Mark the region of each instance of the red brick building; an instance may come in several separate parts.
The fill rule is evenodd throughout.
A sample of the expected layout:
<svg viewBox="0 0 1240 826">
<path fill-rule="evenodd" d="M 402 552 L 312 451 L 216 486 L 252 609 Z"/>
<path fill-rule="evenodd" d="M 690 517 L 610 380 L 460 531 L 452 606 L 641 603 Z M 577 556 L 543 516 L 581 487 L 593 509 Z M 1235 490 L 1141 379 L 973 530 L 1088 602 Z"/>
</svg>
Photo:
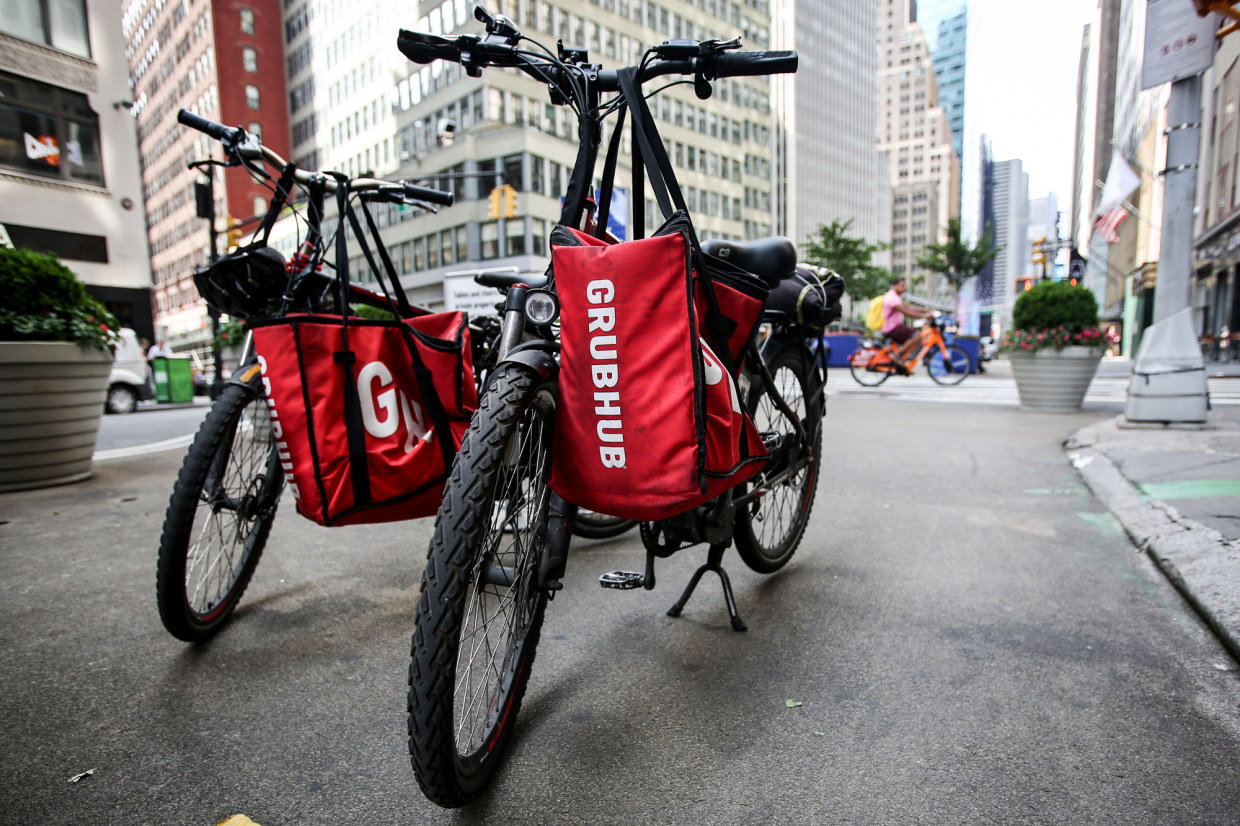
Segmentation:
<svg viewBox="0 0 1240 826">
<path fill-rule="evenodd" d="M 288 153 L 289 133 L 285 81 L 283 25 L 280 0 L 129 0 L 124 7 L 123 21 L 138 130 L 154 286 L 155 330 L 179 352 L 209 350 L 210 328 L 205 306 L 192 283 L 192 270 L 208 262 L 208 225 L 195 214 L 194 182 L 205 177 L 186 166 L 191 161 L 222 156 L 217 142 L 176 122 L 177 111 L 185 107 L 206 118 L 247 128 L 282 155 Z M 263 211 L 269 193 L 241 169 L 229 169 L 215 179 L 217 227 L 221 234 L 221 253 L 226 219 L 243 220 Z"/>
</svg>

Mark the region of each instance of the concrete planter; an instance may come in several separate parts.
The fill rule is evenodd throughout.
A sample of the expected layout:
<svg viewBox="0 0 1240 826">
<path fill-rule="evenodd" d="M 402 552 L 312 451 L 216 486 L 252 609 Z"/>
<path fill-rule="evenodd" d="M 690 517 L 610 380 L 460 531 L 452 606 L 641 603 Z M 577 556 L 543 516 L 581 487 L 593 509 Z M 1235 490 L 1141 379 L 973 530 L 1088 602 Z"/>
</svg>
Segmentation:
<svg viewBox="0 0 1240 826">
<path fill-rule="evenodd" d="M 1060 350 L 1044 350 L 1030 353 L 1020 352 L 1008 354 L 1023 409 L 1040 412 L 1074 412 L 1080 410 L 1085 395 L 1101 360 L 1102 351 L 1095 347 L 1071 346 Z"/>
<path fill-rule="evenodd" d="M 91 460 L 104 407 L 113 354 L 68 343 L 50 342 L 5 342 L 0 345 L 0 492 L 37 488 L 85 480 L 91 475 Z"/>
</svg>

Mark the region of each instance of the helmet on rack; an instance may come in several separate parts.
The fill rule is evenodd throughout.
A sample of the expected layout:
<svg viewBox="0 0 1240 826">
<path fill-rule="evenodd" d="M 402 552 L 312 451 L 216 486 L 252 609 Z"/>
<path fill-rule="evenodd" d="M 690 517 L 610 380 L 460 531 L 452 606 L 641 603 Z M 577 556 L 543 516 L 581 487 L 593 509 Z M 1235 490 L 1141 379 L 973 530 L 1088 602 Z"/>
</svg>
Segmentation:
<svg viewBox="0 0 1240 826">
<path fill-rule="evenodd" d="M 275 314 L 279 311 L 288 279 L 284 258 L 278 251 L 259 242 L 236 251 L 195 272 L 192 278 L 199 292 L 209 305 L 235 318 L 243 320 L 253 317 Z"/>
</svg>

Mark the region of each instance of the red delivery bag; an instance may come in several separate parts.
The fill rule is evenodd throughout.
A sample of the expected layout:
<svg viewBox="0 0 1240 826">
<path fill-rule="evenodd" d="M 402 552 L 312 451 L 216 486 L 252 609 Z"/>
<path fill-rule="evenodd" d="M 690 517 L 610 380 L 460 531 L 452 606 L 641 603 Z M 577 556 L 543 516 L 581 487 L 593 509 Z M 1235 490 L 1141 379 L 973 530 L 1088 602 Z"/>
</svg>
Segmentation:
<svg viewBox="0 0 1240 826">
<path fill-rule="evenodd" d="M 281 464 L 300 514 L 322 525 L 332 526 L 393 521 L 433 515 L 440 504 L 444 484 L 477 401 L 467 320 L 462 312 L 413 315 L 385 251 L 374 235 L 397 298 L 388 297 L 400 319 L 374 320 L 346 315 L 293 314 L 250 322 Z M 345 233 L 339 231 L 337 252 L 341 307 L 347 308 L 348 267 L 339 265 Z M 353 223 L 368 260 L 374 265 L 353 211 L 346 203 L 342 211 Z"/>
<path fill-rule="evenodd" d="M 701 251 L 661 143 L 646 136 L 633 97 L 625 96 L 634 113 L 633 127 L 651 176 L 652 187 L 669 219 L 651 238 L 613 243 L 559 225 L 552 231 L 552 273 L 561 308 L 561 350 L 559 400 L 555 413 L 552 489 L 567 501 L 605 514 L 645 521 L 661 520 L 695 507 L 754 476 L 767 456 L 762 440 L 740 399 L 736 382 L 745 347 L 759 320 L 768 289 L 760 279 Z M 599 214 L 605 214 L 608 185 L 606 172 Z"/>
</svg>

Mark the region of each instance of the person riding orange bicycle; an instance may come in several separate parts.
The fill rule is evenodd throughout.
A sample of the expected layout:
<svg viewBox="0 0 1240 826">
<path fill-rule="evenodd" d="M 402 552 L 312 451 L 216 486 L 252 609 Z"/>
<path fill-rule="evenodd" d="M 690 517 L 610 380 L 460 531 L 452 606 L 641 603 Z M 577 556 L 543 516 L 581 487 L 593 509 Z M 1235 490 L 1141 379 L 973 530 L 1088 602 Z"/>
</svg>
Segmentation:
<svg viewBox="0 0 1240 826">
<path fill-rule="evenodd" d="M 934 314 L 933 310 L 904 303 L 902 296 L 907 290 L 907 278 L 899 277 L 891 282 L 891 289 L 884 295 L 883 303 L 881 332 L 899 344 L 904 346 L 916 333 L 916 329 L 903 323 L 906 315 L 918 318 L 931 318 Z M 906 357 L 908 348 L 902 346 L 897 352 L 900 357 Z"/>
<path fill-rule="evenodd" d="M 861 340 L 857 349 L 849 358 L 850 372 L 857 382 L 866 386 L 877 386 L 893 375 L 909 376 L 924 361 L 931 378 L 938 384 L 957 385 L 975 368 L 968 353 L 955 343 L 950 343 L 950 333 L 944 334 L 955 323 L 946 317 L 940 319 L 934 310 L 906 304 L 901 297 L 908 287 L 905 278 L 897 278 L 883 298 L 883 322 L 880 329 L 890 341 L 884 344 L 868 339 Z M 903 323 L 905 314 L 929 320 L 919 332 Z"/>
</svg>

